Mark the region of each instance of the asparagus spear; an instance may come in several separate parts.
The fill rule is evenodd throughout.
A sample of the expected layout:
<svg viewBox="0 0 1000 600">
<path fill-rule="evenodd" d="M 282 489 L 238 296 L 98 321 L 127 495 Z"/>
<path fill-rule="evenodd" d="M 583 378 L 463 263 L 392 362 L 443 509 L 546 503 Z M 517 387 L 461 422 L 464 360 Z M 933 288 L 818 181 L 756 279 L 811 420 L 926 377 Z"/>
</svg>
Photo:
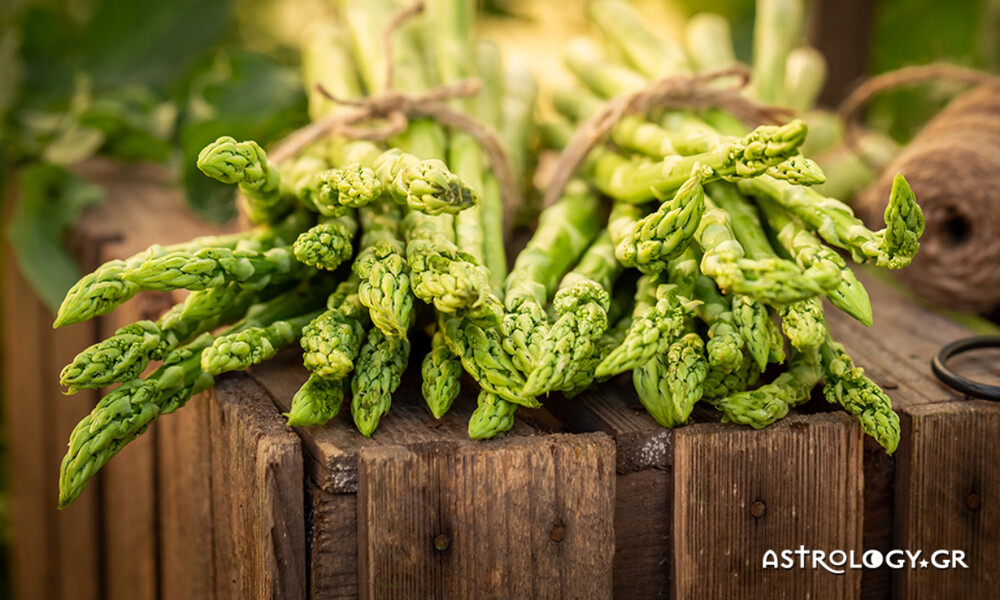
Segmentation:
<svg viewBox="0 0 1000 600">
<path fill-rule="evenodd" d="M 918 240 L 924 229 L 923 215 L 911 190 L 902 175 L 897 175 L 894 181 L 890 198 L 885 214 L 886 228 L 877 232 L 870 231 L 854 214 L 850 207 L 835 199 L 825 197 L 810 188 L 796 187 L 784 182 L 765 176 L 739 182 L 741 191 L 752 196 L 771 199 L 799 218 L 828 243 L 847 250 L 855 261 L 861 263 L 874 261 L 879 266 L 897 269 L 908 265 L 918 249 Z"/>
<path fill-rule="evenodd" d="M 344 381 L 340 379 L 331 379 L 312 373 L 306 382 L 294 395 L 289 412 L 284 414 L 288 419 L 287 425 L 294 427 L 303 427 L 315 425 L 323 425 L 333 418 L 338 414 L 344 398 Z"/>
<path fill-rule="evenodd" d="M 685 39 L 687 51 L 691 61 L 698 70 L 704 72 L 725 68 L 737 63 L 732 45 L 732 37 L 729 21 L 723 16 L 713 13 L 700 13 L 691 17 L 685 24 Z"/>
<path fill-rule="evenodd" d="M 771 319 L 765 306 L 751 297 L 741 294 L 733 294 L 732 299 L 732 314 L 736 328 L 744 341 L 746 349 L 759 370 L 763 371 L 771 357 L 773 336 L 770 331 Z"/>
<path fill-rule="evenodd" d="M 378 425 L 381 418 L 388 412 L 393 392 L 398 388 L 409 357 L 410 343 L 405 337 L 392 337 L 384 335 L 380 329 L 374 328 L 369 330 L 367 339 L 358 356 L 354 375 L 351 382 L 352 392 L 351 410 L 354 421 L 360 432 L 366 437 L 370 437 Z"/>
<path fill-rule="evenodd" d="M 283 183 L 278 170 L 268 162 L 266 154 L 255 141 L 237 142 L 233 137 L 223 136 L 204 148 L 199 154 L 197 161 L 198 168 L 210 177 L 224 183 L 237 184 L 246 201 L 247 215 L 253 223 L 273 223 L 292 210 L 293 206 L 291 190 Z"/>
<path fill-rule="evenodd" d="M 704 354 L 704 343 L 697 333 L 688 333 L 670 345 L 666 356 L 655 356 L 644 365 L 633 371 L 633 381 L 641 402 L 659 424 L 672 428 L 686 423 L 695 404 L 703 395 L 702 386 L 708 372 L 708 364 Z"/>
<path fill-rule="evenodd" d="M 113 336 L 89 347 L 80 353 L 60 372 L 61 383 L 69 388 L 69 394 L 79 390 L 97 388 L 139 377 L 151 361 L 160 360 L 168 353 L 200 334 L 242 317 L 253 303 L 264 300 L 257 291 L 241 289 L 236 283 L 191 293 L 184 302 L 174 307 L 158 321 L 142 320 L 120 328 Z"/>
<path fill-rule="evenodd" d="M 786 210 L 768 198 L 760 197 L 757 203 L 780 244 L 796 261 L 804 270 L 825 264 L 827 269 L 839 268 L 841 281 L 837 287 L 831 290 L 825 290 L 826 295 L 834 305 L 867 326 L 872 324 L 872 312 L 869 298 L 865 289 L 837 252 L 827 247 Z"/>
<path fill-rule="evenodd" d="M 249 312 L 232 332 L 217 337 L 210 346 L 201 353 L 202 369 L 213 375 L 235 370 L 243 370 L 255 364 L 259 364 L 275 356 L 277 352 L 299 340 L 303 328 L 321 312 L 314 309 L 318 295 L 316 291 L 293 290 Z"/>
<path fill-rule="evenodd" d="M 788 369 L 773 381 L 754 390 L 734 393 L 716 401 L 716 405 L 724 414 L 724 420 L 751 426 L 756 429 L 762 428 L 787 415 L 788 409 L 809 399 L 811 391 L 819 381 L 816 352 L 807 353 L 795 352 L 790 359 Z"/>
<path fill-rule="evenodd" d="M 673 194 L 696 173 L 705 182 L 721 179 L 752 178 L 762 174 L 769 168 L 793 156 L 805 138 L 807 129 L 803 121 L 797 120 L 781 126 L 760 126 L 744 138 L 724 143 L 708 152 L 687 156 L 670 155 L 657 162 L 638 160 L 629 160 L 610 150 L 595 151 L 588 168 L 595 185 L 605 193 L 620 201 L 639 203 L 652 199 L 656 193 L 661 196 Z"/>
<path fill-rule="evenodd" d="M 213 342 L 210 334 L 204 334 L 193 342 L 170 353 L 166 358 L 163 365 L 144 380 L 135 379 L 118 387 L 101 399 L 91 413 L 77 424 L 70 436 L 69 449 L 62 462 L 59 481 L 59 507 L 64 508 L 77 499 L 92 476 L 126 445 L 147 429 L 156 418 L 172 412 L 186 403 L 194 395 L 212 386 L 214 378 L 202 370 L 200 364 L 200 353 Z"/>
<path fill-rule="evenodd" d="M 659 275 L 645 275 L 639 279 L 636 294 L 636 302 L 630 327 L 621 345 L 614 349 L 597 367 L 595 373 L 596 377 L 608 377 L 647 364 L 653 357 L 667 352 L 671 344 L 685 329 L 687 312 L 694 309 L 694 304 L 690 299 L 679 297 L 677 286 L 663 283 Z"/>
<path fill-rule="evenodd" d="M 196 238 L 188 242 L 165 247 L 157 245 L 124 260 L 109 261 L 93 272 L 80 279 L 68 292 L 57 312 L 54 327 L 59 327 L 88 320 L 93 317 L 106 314 L 141 291 L 141 286 L 124 278 L 127 274 L 143 265 L 147 260 L 177 252 L 193 253 L 208 248 L 235 248 L 240 244 L 251 243 L 261 249 L 283 246 L 311 224 L 310 218 L 302 211 L 296 211 L 281 223 L 274 226 L 261 226 L 250 231 L 225 236 Z"/>
<path fill-rule="evenodd" d="M 444 333 L 439 330 L 433 334 L 431 351 L 426 354 L 423 360 L 421 369 L 422 377 L 422 394 L 434 417 L 440 419 L 445 415 L 460 392 L 460 379 L 462 371 L 461 361 L 449 347 Z"/>
<path fill-rule="evenodd" d="M 362 279 L 358 293 L 362 304 L 368 307 L 372 322 L 384 333 L 391 336 L 405 336 L 414 319 L 414 309 L 410 267 L 406 260 L 404 243 L 400 237 L 400 226 L 401 214 L 397 206 L 384 202 L 375 206 L 362 209 L 360 214 L 364 233 L 361 244 L 362 248 L 352 266 L 353 272 Z"/>
<path fill-rule="evenodd" d="M 599 0 L 588 5 L 588 17 L 605 35 L 605 39 L 619 48 L 624 56 L 633 67 L 640 69 L 645 76 L 654 79 L 691 69 L 684 48 L 672 41 L 654 37 L 642 23 L 642 18 L 626 3 L 619 0 Z"/>
<path fill-rule="evenodd" d="M 761 373 L 756 362 L 747 354 L 736 370 L 726 371 L 711 366 L 703 384 L 703 397 L 712 402 L 735 393 L 746 390 L 756 382 Z"/>
<path fill-rule="evenodd" d="M 323 170 L 312 175 L 296 188 L 296 195 L 302 204 L 315 210 L 325 216 L 338 216 L 344 213 L 344 208 L 360 208 L 378 199 L 382 193 L 382 184 L 374 170 L 355 162 L 351 162 L 339 168 Z"/>
<path fill-rule="evenodd" d="M 754 28 L 754 72 L 753 91 L 757 99 L 768 104 L 774 104 L 779 100 L 785 74 L 786 61 L 789 53 L 799 41 L 800 24 L 803 20 L 803 8 L 801 0 L 758 0 Z"/>
<path fill-rule="evenodd" d="M 608 326 L 606 313 L 610 306 L 610 291 L 615 280 L 621 272 L 621 266 L 614 256 L 614 246 L 609 233 L 605 231 L 601 233 L 584 254 L 576 268 L 564 277 L 555 296 L 553 305 L 558 318 L 545 335 L 540 345 L 537 361 L 526 382 L 524 393 L 533 396 L 567 386 L 582 362 L 594 352 L 594 346 Z"/>
<path fill-rule="evenodd" d="M 579 181 L 570 183 L 561 199 L 541 213 L 535 233 L 518 256 L 505 284 L 504 347 L 511 355 L 520 370 L 530 372 L 536 362 L 540 345 L 548 329 L 544 307 L 553 293 L 559 279 L 584 251 L 599 228 L 599 204 L 595 195 Z"/>
<path fill-rule="evenodd" d="M 319 223 L 301 234 L 293 244 L 293 251 L 296 259 L 306 265 L 330 271 L 334 271 L 345 261 L 352 257 L 354 250 L 353 241 L 358 225 L 352 211 L 346 208 L 340 216 L 330 217 L 322 217 Z"/>
<path fill-rule="evenodd" d="M 453 353 L 460 358 L 464 368 L 483 389 L 505 401 L 533 408 L 540 406 L 539 402 L 533 397 L 522 392 L 525 385 L 524 377 L 502 346 L 502 335 L 497 328 L 482 328 L 467 319 L 450 317 L 440 319 L 439 326 L 444 332 L 446 340 Z"/>
<path fill-rule="evenodd" d="M 864 431 L 875 439 L 891 455 L 899 445 L 900 429 L 898 415 L 893 411 L 889 397 L 872 381 L 865 375 L 862 368 L 856 367 L 842 345 L 829 338 L 820 348 L 820 352 L 823 375 L 826 381 L 823 392 L 828 402 L 839 404 L 848 412 L 858 418 Z"/>
<path fill-rule="evenodd" d="M 515 423 L 514 414 L 518 405 L 514 403 L 506 401 L 500 397 L 485 390 L 481 390 L 477 399 L 477 407 L 470 417 L 468 428 L 468 434 L 471 439 L 487 439 L 492 438 L 511 429 Z"/>
<path fill-rule="evenodd" d="M 637 222 L 634 227 L 616 247 L 616 256 L 627 266 L 636 266 L 644 272 L 655 272 L 665 269 L 668 261 L 680 255 L 685 249 L 698 228 L 705 209 L 705 197 L 699 177 L 691 177 L 676 193 L 672 198 L 666 201 L 654 212 Z"/>
<path fill-rule="evenodd" d="M 706 347 L 707 358 L 711 367 L 725 373 L 732 372 L 741 364 L 743 357 L 744 340 L 740 333 L 732 311 L 731 299 L 721 294 L 711 279 L 701 274 L 696 280 L 694 298 L 702 303 L 697 308 L 699 317 L 709 326 Z"/>
<path fill-rule="evenodd" d="M 359 282 L 357 277 L 351 277 L 338 285 L 336 289 L 327 299 L 326 310 L 317 316 L 303 329 L 300 343 L 303 350 L 303 365 L 315 375 L 332 380 L 337 380 L 344 377 L 352 370 L 364 336 L 367 317 L 359 298 Z"/>
</svg>

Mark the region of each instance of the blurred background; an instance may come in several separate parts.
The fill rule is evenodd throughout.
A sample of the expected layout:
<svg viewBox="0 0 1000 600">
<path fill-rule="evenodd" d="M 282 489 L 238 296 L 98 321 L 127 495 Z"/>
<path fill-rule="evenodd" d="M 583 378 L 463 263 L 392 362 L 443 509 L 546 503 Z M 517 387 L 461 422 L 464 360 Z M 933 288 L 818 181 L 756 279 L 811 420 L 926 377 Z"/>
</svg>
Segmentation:
<svg viewBox="0 0 1000 600">
<path fill-rule="evenodd" d="M 85 208 L 101 201 L 102 191 L 67 167 L 98 155 L 125 162 L 155 162 L 165 165 L 197 214 L 206 221 L 223 222 L 234 217 L 232 189 L 197 174 L 194 158 L 202 147 L 223 134 L 267 144 L 307 122 L 306 103 L 298 72 L 297 37 L 316 16 L 331 10 L 324 0 L 245 0 L 238 5 L 230 0 L 141 3 L 128 0 L 6 0 L 0 4 L 0 184 L 3 190 L 3 232 L 14 248 L 22 272 L 46 304 L 52 308 L 79 274 L 74 260 L 63 251 L 63 237 Z M 822 103 L 835 107 L 859 78 L 909 65 L 940 61 L 997 72 L 1000 67 L 1000 0 L 814 0 L 808 3 L 807 32 L 811 42 L 826 55 L 830 72 Z M 544 77 L 559 77 L 562 43 L 587 28 L 581 1 L 483 0 L 483 32 Z M 867 114 L 868 124 L 905 144 L 955 93 L 953 86 L 935 85 L 886 93 L 873 100 Z M 685 20 L 697 12 L 714 11 L 730 19 L 739 59 L 749 59 L 755 4 L 750 0 L 642 0 L 634 3 L 662 32 L 678 36 Z M 0 597 L 10 597 L 9 536 L 11 517 L 7 493 L 6 460 L 0 460 Z M 11 201 L 11 189 L 20 188 L 22 201 L 14 207 Z M 5 407 L 18 399 L 4 398 Z"/>
</svg>

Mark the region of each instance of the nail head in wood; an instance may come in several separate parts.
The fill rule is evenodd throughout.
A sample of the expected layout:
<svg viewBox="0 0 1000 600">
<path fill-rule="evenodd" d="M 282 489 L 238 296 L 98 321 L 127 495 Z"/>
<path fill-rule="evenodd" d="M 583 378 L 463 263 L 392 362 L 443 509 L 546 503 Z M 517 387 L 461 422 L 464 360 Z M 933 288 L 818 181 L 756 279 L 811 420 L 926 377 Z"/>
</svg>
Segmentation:
<svg viewBox="0 0 1000 600">
<path fill-rule="evenodd" d="M 973 492 L 968 495 L 966 501 L 966 505 L 969 510 L 973 511 L 977 511 L 981 506 L 981 496 L 977 493 Z"/>
<path fill-rule="evenodd" d="M 752 516 L 758 519 L 762 517 L 766 514 L 766 506 L 764 502 L 760 500 L 757 500 L 752 503 L 750 510 Z"/>
<path fill-rule="evenodd" d="M 438 534 L 434 539 L 434 546 L 436 550 L 442 552 L 448 549 L 450 545 L 450 537 L 445 534 Z"/>
<path fill-rule="evenodd" d="M 550 538 L 555 542 L 560 542 L 564 540 L 566 536 L 566 530 L 564 526 L 560 525 L 555 525 L 550 533 Z"/>
</svg>

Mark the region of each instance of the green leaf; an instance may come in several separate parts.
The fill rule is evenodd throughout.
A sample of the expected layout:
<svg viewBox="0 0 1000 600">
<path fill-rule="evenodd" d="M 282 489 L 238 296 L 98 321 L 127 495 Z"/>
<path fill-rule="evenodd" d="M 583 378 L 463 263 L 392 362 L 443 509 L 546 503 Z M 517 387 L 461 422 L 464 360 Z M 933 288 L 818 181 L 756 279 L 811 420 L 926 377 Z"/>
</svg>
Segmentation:
<svg viewBox="0 0 1000 600">
<path fill-rule="evenodd" d="M 162 91 L 190 69 L 198 57 L 219 42 L 229 23 L 230 1 L 175 0 L 156 2 L 136 2 L 132 0 L 103 0 L 96 8 L 80 41 L 80 68 L 91 77 L 96 88 L 105 88 L 126 83 L 144 85 Z"/>
<path fill-rule="evenodd" d="M 7 233 L 15 251 L 22 273 L 50 309 L 55 312 L 67 291 L 81 276 L 78 266 L 62 246 L 62 238 L 66 229 L 74 224 L 84 209 L 103 200 L 103 191 L 59 166 L 48 164 L 36 164 L 22 168 L 19 178 L 20 197 Z"/>
<path fill-rule="evenodd" d="M 297 70 L 280 64 L 266 56 L 248 51 L 236 50 L 228 52 L 220 52 L 192 79 L 189 98 L 180 125 L 180 141 L 182 152 L 182 179 L 190 204 L 206 218 L 219 221 L 233 216 L 235 187 L 221 184 L 207 177 L 196 168 L 197 154 L 207 145 L 224 134 L 241 140 L 252 139 L 264 145 L 308 122 L 305 96 Z"/>
</svg>

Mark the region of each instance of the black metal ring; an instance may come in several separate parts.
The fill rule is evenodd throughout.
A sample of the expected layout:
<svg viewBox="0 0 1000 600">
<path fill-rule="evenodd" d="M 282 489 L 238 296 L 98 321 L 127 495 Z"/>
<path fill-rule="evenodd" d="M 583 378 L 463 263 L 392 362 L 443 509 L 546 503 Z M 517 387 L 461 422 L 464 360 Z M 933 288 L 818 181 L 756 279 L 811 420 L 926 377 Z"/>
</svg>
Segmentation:
<svg viewBox="0 0 1000 600">
<path fill-rule="evenodd" d="M 1000 387 L 970 380 L 956 373 L 947 367 L 946 362 L 953 356 L 976 349 L 991 348 L 1000 348 L 1000 336 L 974 336 L 958 340 L 944 346 L 931 361 L 931 367 L 934 374 L 943 382 L 954 389 L 971 396 L 989 400 L 1000 401 Z"/>
</svg>

